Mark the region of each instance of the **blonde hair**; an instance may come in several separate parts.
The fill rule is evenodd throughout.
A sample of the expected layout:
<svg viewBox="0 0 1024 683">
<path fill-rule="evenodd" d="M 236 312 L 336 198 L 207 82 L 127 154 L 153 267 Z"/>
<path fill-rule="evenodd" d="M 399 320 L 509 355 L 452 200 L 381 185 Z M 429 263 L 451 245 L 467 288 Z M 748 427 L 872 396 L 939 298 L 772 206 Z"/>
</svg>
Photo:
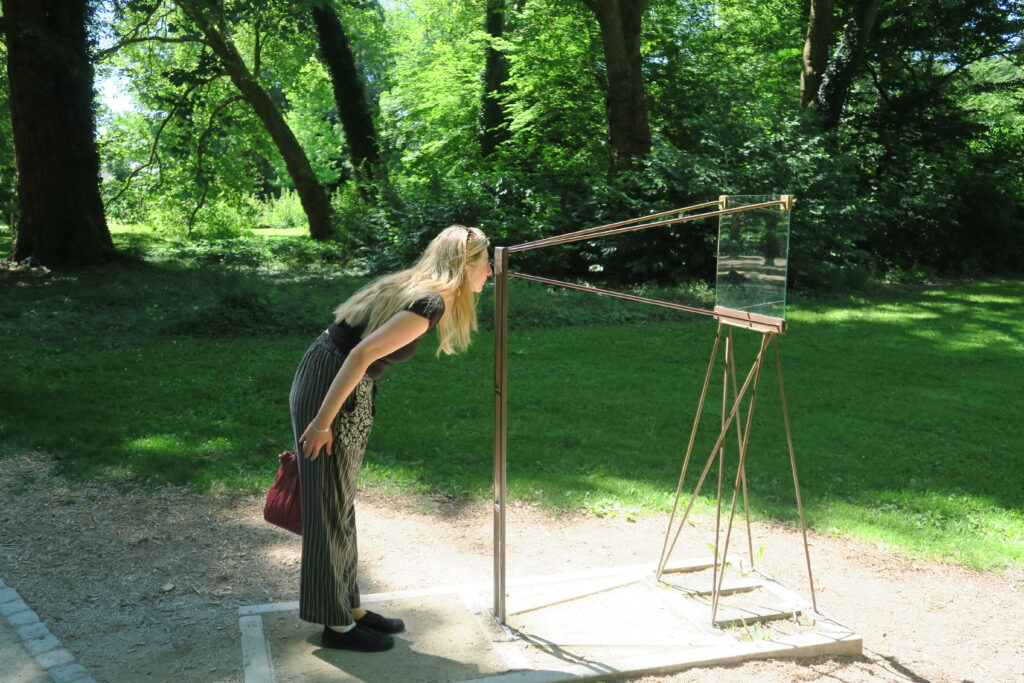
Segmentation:
<svg viewBox="0 0 1024 683">
<path fill-rule="evenodd" d="M 489 248 L 489 242 L 483 232 L 477 228 L 453 225 L 442 231 L 432 240 L 416 263 L 407 269 L 381 277 L 359 291 L 335 309 L 335 323 L 345 322 L 354 327 L 365 325 L 364 337 L 416 300 L 431 294 L 437 294 L 446 300 L 445 311 L 437 326 L 439 338 L 438 353 L 454 354 L 468 347 L 472 333 L 478 329 L 476 308 L 477 298 L 467 277 L 467 265 Z"/>
</svg>

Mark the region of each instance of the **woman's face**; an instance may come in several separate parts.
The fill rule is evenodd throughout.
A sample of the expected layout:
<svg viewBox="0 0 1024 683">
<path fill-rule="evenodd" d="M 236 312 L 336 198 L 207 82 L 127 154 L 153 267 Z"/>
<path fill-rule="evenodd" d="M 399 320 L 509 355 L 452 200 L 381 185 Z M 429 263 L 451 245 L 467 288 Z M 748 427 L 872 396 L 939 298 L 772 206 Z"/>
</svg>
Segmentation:
<svg viewBox="0 0 1024 683">
<path fill-rule="evenodd" d="M 492 273 L 487 250 L 482 250 L 467 266 L 467 278 L 473 292 L 477 293 L 481 292 L 487 279 Z"/>
</svg>

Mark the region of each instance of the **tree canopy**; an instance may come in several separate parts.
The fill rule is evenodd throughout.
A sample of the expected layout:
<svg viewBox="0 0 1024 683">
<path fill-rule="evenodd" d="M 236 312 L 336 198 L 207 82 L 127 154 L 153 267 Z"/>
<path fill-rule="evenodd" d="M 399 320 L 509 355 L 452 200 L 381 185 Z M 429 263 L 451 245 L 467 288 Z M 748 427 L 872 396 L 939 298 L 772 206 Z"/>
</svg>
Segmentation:
<svg viewBox="0 0 1024 683">
<path fill-rule="evenodd" d="M 136 102 L 133 110 L 114 112 L 98 101 L 95 118 L 106 220 L 139 223 L 193 237 L 230 234 L 277 221 L 307 225 L 315 239 L 336 239 L 345 259 L 375 269 L 407 260 L 435 230 L 453 221 L 481 225 L 499 244 L 538 237 L 733 194 L 796 194 L 791 275 L 799 285 L 842 287 L 876 276 L 961 275 L 1024 270 L 1024 49 L 1021 44 L 1024 8 L 1019 0 L 800 1 L 680 0 L 388 0 L 95 0 L 88 25 L 90 60 L 99 80 L 117 77 Z M 547 268 L 571 276 L 598 264 L 609 279 L 665 281 L 711 275 L 715 226 L 690 225 L 655 235 L 647 232 L 605 244 L 580 243 L 548 258 Z M 0 96 L 0 204 L 15 199 L 13 154 L 18 146 L 6 105 L 18 73 L 3 51 L 9 77 Z M 7 50 L 13 37 L 4 17 Z"/>
</svg>

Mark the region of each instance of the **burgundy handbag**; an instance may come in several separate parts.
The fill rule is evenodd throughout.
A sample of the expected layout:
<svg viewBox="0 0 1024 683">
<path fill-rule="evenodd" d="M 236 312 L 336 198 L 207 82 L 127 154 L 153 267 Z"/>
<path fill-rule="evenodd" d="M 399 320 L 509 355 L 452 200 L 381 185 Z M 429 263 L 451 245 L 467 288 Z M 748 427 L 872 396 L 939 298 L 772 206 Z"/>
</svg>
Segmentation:
<svg viewBox="0 0 1024 683">
<path fill-rule="evenodd" d="M 300 487 L 298 466 L 294 451 L 288 450 L 279 455 L 280 465 L 274 482 L 268 492 L 263 512 L 265 520 L 275 525 L 301 536 L 302 532 L 301 517 L 301 504 Z"/>
</svg>

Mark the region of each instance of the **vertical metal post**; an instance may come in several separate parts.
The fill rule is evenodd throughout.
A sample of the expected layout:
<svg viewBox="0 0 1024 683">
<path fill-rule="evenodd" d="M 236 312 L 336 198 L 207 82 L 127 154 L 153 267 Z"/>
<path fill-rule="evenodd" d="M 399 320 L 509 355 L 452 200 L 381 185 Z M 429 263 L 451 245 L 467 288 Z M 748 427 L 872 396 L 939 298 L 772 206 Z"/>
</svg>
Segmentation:
<svg viewBox="0 0 1024 683">
<path fill-rule="evenodd" d="M 741 472 L 740 479 L 743 491 L 743 499 L 746 522 L 749 555 L 752 568 L 754 561 L 754 554 L 752 546 L 752 533 L 750 523 L 749 507 L 747 487 L 747 483 L 744 468 Z M 734 394 L 737 393 L 737 380 L 736 376 L 734 346 L 730 346 L 727 361 L 732 382 L 732 390 Z M 743 441 L 740 424 L 743 420 L 742 409 L 737 417 L 736 424 L 737 443 L 739 448 L 740 461 L 743 462 Z"/>
<path fill-rule="evenodd" d="M 681 533 L 708 473 L 713 465 L 715 457 L 725 438 L 729 427 L 736 417 L 744 397 L 761 361 L 760 355 L 736 395 L 731 409 L 715 443 L 682 516 L 671 544 L 666 541 L 659 570 L 655 578 L 659 579 Z M 714 354 L 705 381 L 705 387 L 698 408 L 698 412 L 695 420 L 694 431 L 691 435 L 691 441 L 686 458 L 689 459 L 689 454 L 692 447 L 692 438 L 699 423 L 700 413 L 705 397 L 714 359 Z M 678 488 L 676 496 L 676 506 L 682 488 Z M 670 520 L 669 532 L 671 530 L 671 525 L 675 512 Z M 716 335 L 715 352 L 717 350 L 718 340 Z M 681 473 L 680 482 L 685 477 Z M 719 327 L 719 334 L 722 326 L 720 322 Z"/>
<path fill-rule="evenodd" d="M 720 550 L 721 512 L 722 493 L 724 470 L 725 446 L 724 441 L 718 451 L 718 476 L 716 494 L 716 507 L 712 580 L 712 586 L 717 586 L 718 571 L 725 572 L 725 559 Z M 732 350 L 732 328 L 726 325 L 723 378 L 722 387 L 721 430 L 725 430 L 726 418 L 729 410 L 728 401 L 728 385 L 730 365 L 729 361 Z"/>
<path fill-rule="evenodd" d="M 774 344 L 775 360 L 782 408 L 796 499 L 800 521 L 813 609 L 817 611 L 816 595 L 811 566 L 804 511 L 798 475 L 791 429 L 786 399 L 777 338 L 774 338 Z"/>
<path fill-rule="evenodd" d="M 508 253 L 506 247 L 496 247 L 494 251 L 494 340 L 495 344 L 494 363 L 494 423 L 493 446 L 494 559 L 493 614 L 499 624 L 504 625 L 506 620 L 505 543 L 506 513 L 506 446 L 508 327 Z"/>
<path fill-rule="evenodd" d="M 722 333 L 723 324 L 719 321 L 713 346 L 694 420 L 693 426 L 684 459 L 675 495 L 673 508 L 670 517 L 656 574 L 656 579 L 660 580 L 675 544 L 675 540 L 669 547 L 669 539 L 678 508 L 679 500 L 693 449 L 695 438 L 699 425 Z M 693 501 L 691 497 L 691 506 Z"/>
<path fill-rule="evenodd" d="M 749 401 L 745 429 L 740 440 L 739 453 L 739 463 L 733 488 L 730 512 L 722 553 L 723 557 L 727 557 L 738 497 L 741 487 L 741 479 L 745 474 L 745 461 L 760 379 L 760 374 L 770 337 L 774 337 L 774 333 L 768 332 L 762 332 L 762 340 L 760 350 L 751 371 L 755 375 Z M 712 599 L 712 617 L 711 622 L 714 626 L 721 592 L 721 588 L 725 568 L 718 576 L 718 584 L 713 586 Z M 734 411 L 739 407 L 739 396 Z"/>
</svg>

